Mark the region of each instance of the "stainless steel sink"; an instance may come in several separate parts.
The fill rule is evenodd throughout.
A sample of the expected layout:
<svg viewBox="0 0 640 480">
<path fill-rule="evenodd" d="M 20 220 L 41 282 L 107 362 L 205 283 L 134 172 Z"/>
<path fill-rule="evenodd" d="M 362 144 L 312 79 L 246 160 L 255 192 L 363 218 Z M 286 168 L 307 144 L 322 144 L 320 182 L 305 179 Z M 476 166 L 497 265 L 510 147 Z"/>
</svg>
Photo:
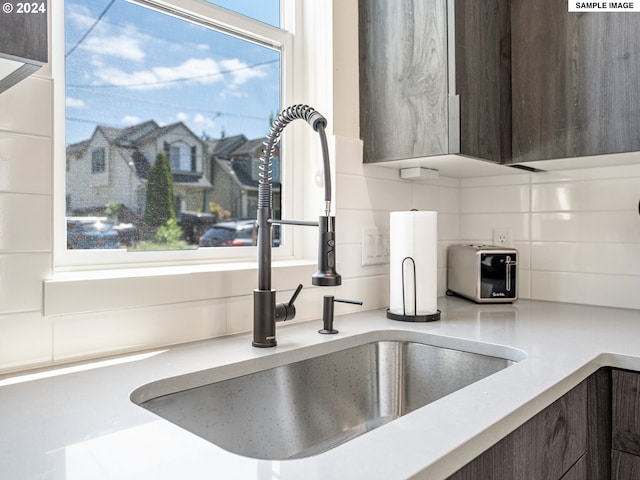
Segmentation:
<svg viewBox="0 0 640 480">
<path fill-rule="evenodd" d="M 509 366 L 513 362 L 506 359 L 427 345 L 410 341 L 377 341 L 256 372 L 157 397 L 138 403 L 143 407 L 231 452 L 254 458 L 272 460 L 305 457 L 323 452 L 421 407 Z"/>
</svg>

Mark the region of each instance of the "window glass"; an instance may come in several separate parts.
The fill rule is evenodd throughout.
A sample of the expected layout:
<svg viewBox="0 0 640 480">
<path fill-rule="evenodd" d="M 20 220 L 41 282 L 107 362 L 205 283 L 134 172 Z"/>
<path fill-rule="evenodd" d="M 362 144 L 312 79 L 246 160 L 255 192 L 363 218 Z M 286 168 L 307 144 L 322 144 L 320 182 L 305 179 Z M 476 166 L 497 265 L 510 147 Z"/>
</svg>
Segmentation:
<svg viewBox="0 0 640 480">
<path fill-rule="evenodd" d="M 278 27 L 280 26 L 280 4 L 279 0 L 207 0 L 211 3 L 237 12 L 265 23 Z"/>
<path fill-rule="evenodd" d="M 223 221 L 237 221 L 256 218 L 257 182 L 253 167 L 261 154 L 262 140 L 280 107 L 281 83 L 281 51 L 124 0 L 65 0 L 66 115 L 66 217 L 76 219 L 84 217 L 109 222 L 120 236 L 119 249 L 196 249 L 208 229 Z M 259 20 L 274 24 L 269 18 L 279 18 L 279 1 L 263 2 L 211 2 L 243 12 L 242 5 L 260 16 Z M 112 247 L 116 242 L 75 242 L 73 248 L 86 249 Z M 274 209 L 279 215 L 281 184 L 274 180 Z M 274 171 L 280 172 L 279 155 L 274 161 Z M 201 246 L 218 246 L 215 241 Z M 232 246 L 248 242 L 231 242 Z"/>
</svg>

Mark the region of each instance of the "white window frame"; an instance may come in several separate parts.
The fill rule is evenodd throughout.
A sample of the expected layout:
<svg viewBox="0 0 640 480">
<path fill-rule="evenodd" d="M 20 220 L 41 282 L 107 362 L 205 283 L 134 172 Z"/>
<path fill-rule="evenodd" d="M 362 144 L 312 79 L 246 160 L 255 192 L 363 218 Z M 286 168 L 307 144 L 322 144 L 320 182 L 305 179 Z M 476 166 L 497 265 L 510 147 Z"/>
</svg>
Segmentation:
<svg viewBox="0 0 640 480">
<path fill-rule="evenodd" d="M 129 252 L 125 250 L 67 250 L 65 225 L 66 197 L 65 175 L 66 167 L 65 127 L 64 2 L 52 2 L 52 67 L 54 82 L 54 157 L 54 236 L 53 261 L 54 273 L 90 270 L 106 270 L 126 268 L 231 262 L 243 262 L 255 260 L 257 247 L 210 248 L 180 251 Z M 134 2 L 196 23 L 217 28 L 225 33 L 281 50 L 281 101 L 283 106 L 294 103 L 295 81 L 293 73 L 293 38 L 296 0 L 283 0 L 281 10 L 281 28 L 271 26 L 201 0 L 135 0 Z M 292 162 L 287 160 L 291 153 L 286 153 L 281 173 L 284 187 L 282 210 L 287 218 L 299 218 L 303 213 L 293 201 L 296 180 L 296 176 L 300 176 L 301 169 L 294 170 Z M 284 260 L 301 258 L 302 252 L 301 246 L 296 244 L 291 228 L 287 227 L 281 232 L 286 243 L 273 251 L 274 260 Z M 290 152 L 294 150 L 292 136 L 283 136 L 281 152 Z"/>
</svg>

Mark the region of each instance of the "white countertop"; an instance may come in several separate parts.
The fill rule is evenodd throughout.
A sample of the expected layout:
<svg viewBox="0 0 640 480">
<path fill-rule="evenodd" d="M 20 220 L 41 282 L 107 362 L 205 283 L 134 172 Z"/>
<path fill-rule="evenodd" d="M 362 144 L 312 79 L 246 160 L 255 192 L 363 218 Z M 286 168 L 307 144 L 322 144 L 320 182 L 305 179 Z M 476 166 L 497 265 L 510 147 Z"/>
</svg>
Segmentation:
<svg viewBox="0 0 640 480">
<path fill-rule="evenodd" d="M 84 364 L 79 372 L 67 367 L 45 371 L 43 379 L 30 375 L 0 379 L 0 478 L 9 480 L 188 479 L 294 480 L 367 479 L 445 478 L 603 366 L 613 366 L 640 371 L 640 311 L 522 300 L 512 305 L 478 305 L 456 298 L 439 298 L 442 320 L 430 323 L 410 323 L 387 320 L 383 309 L 336 317 L 335 327 L 341 332 L 335 336 L 318 335 L 321 321 L 277 325 L 278 347 L 270 349 L 253 349 L 250 334 L 231 336 L 161 349 L 153 352 Z M 130 393 L 149 382 L 205 370 L 214 376 L 219 372 L 237 374 L 302 358 L 309 349 L 317 352 L 367 336 L 383 339 L 392 330 L 414 331 L 434 345 L 483 353 L 517 355 L 525 358 L 514 365 L 327 452 L 303 459 L 277 461 L 257 460 L 230 453 L 133 404 Z"/>
</svg>

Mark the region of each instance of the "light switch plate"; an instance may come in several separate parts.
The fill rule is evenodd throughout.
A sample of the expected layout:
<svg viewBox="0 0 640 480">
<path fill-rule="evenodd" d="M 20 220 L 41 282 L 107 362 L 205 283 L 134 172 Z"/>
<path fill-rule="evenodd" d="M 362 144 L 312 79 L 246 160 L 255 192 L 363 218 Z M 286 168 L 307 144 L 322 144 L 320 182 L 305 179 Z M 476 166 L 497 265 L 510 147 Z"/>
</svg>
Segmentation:
<svg viewBox="0 0 640 480">
<path fill-rule="evenodd" d="M 362 230 L 362 266 L 373 265 L 388 263 L 389 259 L 389 236 L 388 232 L 382 232 L 376 227 L 364 227 Z"/>
</svg>

